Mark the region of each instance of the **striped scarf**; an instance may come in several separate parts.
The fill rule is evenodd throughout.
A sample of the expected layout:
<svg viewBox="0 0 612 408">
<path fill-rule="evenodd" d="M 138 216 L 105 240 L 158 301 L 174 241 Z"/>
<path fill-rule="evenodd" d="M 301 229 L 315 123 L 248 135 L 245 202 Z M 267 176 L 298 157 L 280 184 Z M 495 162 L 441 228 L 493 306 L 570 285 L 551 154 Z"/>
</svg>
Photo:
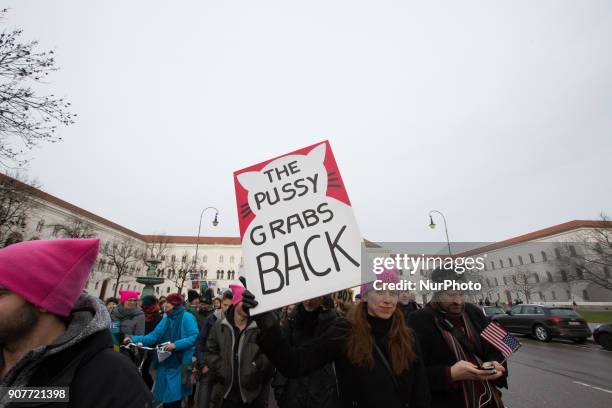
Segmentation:
<svg viewBox="0 0 612 408">
<path fill-rule="evenodd" d="M 504 408 L 500 393 L 489 381 L 485 380 L 478 381 L 470 380 L 460 381 L 463 394 L 465 408 Z M 435 322 L 439 331 L 458 361 L 476 361 L 480 367 L 483 362 L 477 355 L 468 351 L 450 331 L 444 329 L 440 323 L 440 319 L 444 319 L 439 310 L 434 307 L 436 317 Z M 466 336 L 472 344 L 477 344 L 478 334 L 464 311 L 461 316 L 465 326 Z"/>
</svg>

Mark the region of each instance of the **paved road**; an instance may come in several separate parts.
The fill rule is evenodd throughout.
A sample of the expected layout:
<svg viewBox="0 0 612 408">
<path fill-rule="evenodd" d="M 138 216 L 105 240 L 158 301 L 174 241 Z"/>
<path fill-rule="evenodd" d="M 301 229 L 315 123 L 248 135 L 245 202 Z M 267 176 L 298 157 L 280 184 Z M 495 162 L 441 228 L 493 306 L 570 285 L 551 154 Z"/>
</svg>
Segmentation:
<svg viewBox="0 0 612 408">
<path fill-rule="evenodd" d="M 523 337 L 519 337 L 524 346 L 509 360 L 509 389 L 504 392 L 503 400 L 509 408 L 534 408 L 538 407 L 571 408 L 577 407 L 600 408 L 610 408 L 612 404 L 612 352 L 606 351 L 593 344 L 575 345 L 569 342 L 553 340 L 549 343 L 543 343 Z"/>
</svg>

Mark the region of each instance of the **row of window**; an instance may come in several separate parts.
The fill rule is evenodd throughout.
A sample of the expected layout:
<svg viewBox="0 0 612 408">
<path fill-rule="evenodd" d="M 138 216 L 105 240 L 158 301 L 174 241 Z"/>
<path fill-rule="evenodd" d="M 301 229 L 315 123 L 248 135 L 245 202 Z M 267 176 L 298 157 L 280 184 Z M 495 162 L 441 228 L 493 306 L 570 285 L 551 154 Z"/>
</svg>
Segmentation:
<svg viewBox="0 0 612 408">
<path fill-rule="evenodd" d="M 575 248 L 573 245 L 569 245 L 568 248 L 570 256 L 574 257 L 578 255 Z M 540 251 L 541 262 L 548 262 L 548 257 L 546 251 Z M 559 248 L 555 248 L 554 251 L 556 259 L 561 259 L 561 252 Z M 528 254 L 530 264 L 536 262 L 533 252 Z M 507 261 L 507 266 L 512 267 L 514 266 L 514 262 L 512 258 L 508 256 Z M 503 258 L 498 260 L 499 268 L 503 269 L 505 266 Z M 524 265 L 523 257 L 520 254 L 517 259 L 518 259 L 518 265 Z M 492 270 L 496 269 L 495 261 L 490 261 L 490 265 Z M 487 270 L 487 265 L 485 265 L 485 270 Z"/>
<path fill-rule="evenodd" d="M 186 263 L 188 260 L 188 256 L 184 254 L 181 258 L 182 263 Z M 202 256 L 202 260 L 203 264 L 208 262 L 208 258 L 207 254 Z M 224 261 L 224 257 L 223 255 L 219 255 L 218 259 L 218 263 L 223 263 Z M 170 258 L 171 262 L 176 262 L 177 258 L 177 257 L 174 253 Z M 235 262 L 235 256 L 230 256 L 229 259 L 230 264 L 234 264 Z M 191 262 L 196 262 L 197 260 L 194 254 L 191 258 Z M 161 259 L 162 261 L 166 261 L 166 256 L 162 254 Z M 244 264 L 244 259 L 242 256 L 240 259 L 240 264 Z"/>
</svg>

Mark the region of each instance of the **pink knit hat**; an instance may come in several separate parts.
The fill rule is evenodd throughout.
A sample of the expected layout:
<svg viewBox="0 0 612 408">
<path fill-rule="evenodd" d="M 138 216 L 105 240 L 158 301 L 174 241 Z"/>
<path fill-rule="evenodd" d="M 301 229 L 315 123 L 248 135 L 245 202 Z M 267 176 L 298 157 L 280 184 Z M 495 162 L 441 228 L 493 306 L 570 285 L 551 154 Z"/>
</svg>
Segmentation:
<svg viewBox="0 0 612 408">
<path fill-rule="evenodd" d="M 133 298 L 138 299 L 140 295 L 140 292 L 123 290 L 119 290 L 120 298 L 120 304 L 124 304 L 127 299 Z"/>
<path fill-rule="evenodd" d="M 235 305 L 243 301 L 243 293 L 246 289 L 246 288 L 240 285 L 234 284 L 230 284 L 229 286 L 233 296 L 232 300 L 232 304 Z"/>
<path fill-rule="evenodd" d="M 400 281 L 399 276 L 399 272 L 396 268 L 386 269 L 379 274 L 375 275 L 375 279 L 379 280 L 383 283 L 397 283 Z M 374 282 L 368 282 L 370 283 L 363 284 L 360 289 L 360 294 L 362 297 L 368 292 L 374 289 Z M 376 285 L 379 286 L 379 284 Z"/>
<path fill-rule="evenodd" d="M 76 301 L 81 294 L 98 253 L 99 245 L 99 239 L 88 239 L 35 240 L 14 244 L 0 250 L 0 285 L 35 305 L 59 316 L 68 316 Z"/>
</svg>

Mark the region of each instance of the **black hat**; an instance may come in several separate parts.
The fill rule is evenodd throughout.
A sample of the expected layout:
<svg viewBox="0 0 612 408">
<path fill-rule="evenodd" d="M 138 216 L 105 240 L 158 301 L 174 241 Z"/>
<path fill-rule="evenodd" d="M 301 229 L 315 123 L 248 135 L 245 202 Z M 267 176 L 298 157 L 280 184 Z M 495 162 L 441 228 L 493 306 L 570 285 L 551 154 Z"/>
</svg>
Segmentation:
<svg viewBox="0 0 612 408">
<path fill-rule="evenodd" d="M 431 273 L 430 282 L 441 283 L 448 280 L 458 282 L 464 282 L 465 278 L 463 273 L 458 273 L 452 268 L 438 267 Z"/>
<path fill-rule="evenodd" d="M 188 303 L 190 303 L 194 300 L 199 299 L 200 296 L 196 290 L 189 290 L 187 295 L 188 301 Z"/>
</svg>

